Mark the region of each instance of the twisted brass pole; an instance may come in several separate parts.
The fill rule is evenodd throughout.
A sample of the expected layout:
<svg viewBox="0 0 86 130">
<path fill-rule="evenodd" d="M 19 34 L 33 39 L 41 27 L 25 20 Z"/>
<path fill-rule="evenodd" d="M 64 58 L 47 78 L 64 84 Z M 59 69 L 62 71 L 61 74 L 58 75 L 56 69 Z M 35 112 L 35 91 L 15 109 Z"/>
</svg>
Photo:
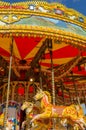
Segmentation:
<svg viewBox="0 0 86 130">
<path fill-rule="evenodd" d="M 13 40 L 12 38 L 12 43 L 10 47 L 11 47 L 10 50 L 11 50 L 10 55 L 10 62 L 9 67 L 8 80 L 7 93 L 7 97 L 5 110 L 4 117 L 4 130 L 6 130 L 7 120 L 8 112 L 9 98 L 10 84 L 11 72 L 12 58 L 13 44 Z"/>
<path fill-rule="evenodd" d="M 53 62 L 52 51 L 50 48 L 50 52 L 51 64 L 51 68 L 52 80 L 52 95 L 53 101 L 53 105 L 55 105 L 55 87 L 54 74 Z M 56 120 L 55 118 L 52 119 L 53 123 L 53 130 L 55 130 Z M 52 44 L 52 40 L 51 43 Z M 53 45 L 51 45 L 51 46 L 52 46 Z"/>
</svg>

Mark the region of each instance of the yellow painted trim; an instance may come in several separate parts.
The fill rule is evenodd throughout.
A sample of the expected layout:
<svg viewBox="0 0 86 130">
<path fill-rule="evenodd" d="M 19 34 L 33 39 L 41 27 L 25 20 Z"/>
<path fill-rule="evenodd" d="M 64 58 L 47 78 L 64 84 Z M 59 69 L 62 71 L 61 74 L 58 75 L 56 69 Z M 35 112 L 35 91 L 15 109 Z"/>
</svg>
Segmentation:
<svg viewBox="0 0 86 130">
<path fill-rule="evenodd" d="M 45 13 L 36 11 L 32 11 L 25 9 L 20 10 L 10 9 L 12 10 L 8 9 L 2 9 L 4 10 L 0 9 L 0 17 L 3 17 L 1 16 L 4 15 L 15 15 L 21 18 L 22 17 L 23 19 L 24 16 L 27 17 L 30 15 L 39 16 L 51 18 L 53 18 L 67 22 L 73 23 L 74 24 L 78 24 L 76 25 L 83 27 L 81 28 L 86 29 L 86 19 L 84 15 L 83 19 L 84 17 L 84 22 L 80 22 L 77 20 L 73 20 L 63 15 L 58 15 L 53 13 L 49 14 L 51 13 Z M 13 21 L 11 18 L 8 23 L 12 23 L 15 22 L 15 20 Z M 4 19 L 0 18 L 2 21 L 4 21 L 2 20 Z"/>
<path fill-rule="evenodd" d="M 39 26 L 41 27 L 35 26 L 19 25 L 9 25 L 11 26 L 3 25 L 5 26 L 0 26 L 0 36 L 7 36 L 5 37 L 9 36 L 7 37 L 12 36 L 35 36 L 33 37 L 38 36 L 47 38 L 56 39 L 59 41 L 66 42 L 64 43 L 69 43 L 82 46 L 83 47 L 85 47 L 86 41 L 86 37 L 80 36 L 82 35 L 75 34 L 71 32 L 66 32 L 66 31 L 53 28 L 45 27 L 41 26 L 43 27 Z"/>
</svg>

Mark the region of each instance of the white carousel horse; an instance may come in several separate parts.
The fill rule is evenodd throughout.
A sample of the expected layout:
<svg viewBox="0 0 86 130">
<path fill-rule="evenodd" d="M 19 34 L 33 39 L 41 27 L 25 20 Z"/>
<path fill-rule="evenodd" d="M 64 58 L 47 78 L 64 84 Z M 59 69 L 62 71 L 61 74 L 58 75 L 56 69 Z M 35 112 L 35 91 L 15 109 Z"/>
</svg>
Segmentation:
<svg viewBox="0 0 86 130">
<path fill-rule="evenodd" d="M 73 105 L 75 104 L 68 106 L 60 106 L 51 104 L 51 98 L 50 93 L 46 91 L 42 91 L 40 88 L 39 91 L 37 93 L 34 98 L 35 98 L 35 100 L 41 99 L 41 106 L 44 111 L 44 112 L 33 117 L 34 118 L 30 121 L 32 122 L 36 120 L 36 119 L 53 118 L 58 118 L 58 117 L 62 119 L 67 119 L 71 125 L 71 123 L 72 122 L 73 124 L 72 125 L 75 124 L 77 124 L 80 129 L 81 130 L 85 130 L 86 126 L 86 123 L 84 119 L 84 115 L 82 107 L 79 105 Z"/>
<path fill-rule="evenodd" d="M 26 123 L 27 125 L 28 123 L 27 119 L 28 121 L 28 119 L 32 119 L 36 114 L 40 113 L 41 110 L 40 110 L 39 106 L 37 106 L 31 102 L 29 102 L 25 101 L 21 107 L 22 110 L 25 110 L 26 109 L 26 122 L 25 120 L 22 124 L 22 129 Z M 49 126 L 50 128 L 50 124 L 49 120 L 44 121 L 46 120 L 43 120 L 40 119 L 38 120 L 33 123 L 31 128 L 33 129 L 31 130 L 35 129 L 33 130 L 48 130 Z M 47 121 L 47 125 L 46 122 Z"/>
</svg>

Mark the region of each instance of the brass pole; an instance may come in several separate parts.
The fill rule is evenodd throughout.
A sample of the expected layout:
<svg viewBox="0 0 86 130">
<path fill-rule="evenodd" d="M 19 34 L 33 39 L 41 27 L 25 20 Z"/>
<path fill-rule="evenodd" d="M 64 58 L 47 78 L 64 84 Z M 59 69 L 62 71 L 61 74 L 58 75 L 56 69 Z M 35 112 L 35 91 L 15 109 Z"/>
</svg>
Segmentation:
<svg viewBox="0 0 86 130">
<path fill-rule="evenodd" d="M 4 130 L 6 130 L 7 120 L 8 112 L 9 98 L 10 84 L 11 71 L 12 59 L 13 45 L 13 40 L 12 38 L 12 43 L 10 47 L 10 62 L 9 67 L 8 80 L 7 93 L 7 97 L 5 111 L 5 113 L 4 116 L 5 114 L 4 119 Z"/>
<path fill-rule="evenodd" d="M 80 106 L 80 100 L 78 94 L 78 90 L 76 85 L 75 82 L 73 75 L 73 72 L 71 72 L 73 84 L 74 86 L 75 94 L 77 101 L 77 102 Z"/>
<path fill-rule="evenodd" d="M 40 77 L 39 75 L 40 81 L 40 87 L 42 90 L 42 81 L 41 70 L 41 66 L 39 66 L 39 73 Z"/>
<path fill-rule="evenodd" d="M 54 74 L 53 61 L 52 52 L 51 47 L 52 49 L 52 41 L 53 40 L 49 39 L 50 49 L 49 47 L 51 61 L 51 68 L 52 80 L 52 94 L 53 98 L 52 96 L 53 100 L 53 105 L 55 105 L 55 87 Z M 52 119 L 53 125 L 53 130 L 55 130 L 56 120 L 55 118 Z"/>
</svg>

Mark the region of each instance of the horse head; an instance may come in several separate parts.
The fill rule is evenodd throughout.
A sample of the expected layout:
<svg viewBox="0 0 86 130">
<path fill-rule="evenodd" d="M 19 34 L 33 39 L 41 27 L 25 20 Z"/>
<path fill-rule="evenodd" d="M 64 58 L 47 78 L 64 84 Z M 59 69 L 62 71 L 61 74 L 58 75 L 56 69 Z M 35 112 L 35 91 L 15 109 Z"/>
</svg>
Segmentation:
<svg viewBox="0 0 86 130">
<path fill-rule="evenodd" d="M 33 109 L 33 103 L 32 102 L 28 102 L 26 101 L 22 104 L 21 109 L 22 110 L 24 110 L 28 108 L 30 111 Z"/>
<path fill-rule="evenodd" d="M 43 90 L 39 88 L 38 89 L 36 95 L 34 97 L 35 100 L 38 100 L 42 98 L 45 94 Z"/>
</svg>

